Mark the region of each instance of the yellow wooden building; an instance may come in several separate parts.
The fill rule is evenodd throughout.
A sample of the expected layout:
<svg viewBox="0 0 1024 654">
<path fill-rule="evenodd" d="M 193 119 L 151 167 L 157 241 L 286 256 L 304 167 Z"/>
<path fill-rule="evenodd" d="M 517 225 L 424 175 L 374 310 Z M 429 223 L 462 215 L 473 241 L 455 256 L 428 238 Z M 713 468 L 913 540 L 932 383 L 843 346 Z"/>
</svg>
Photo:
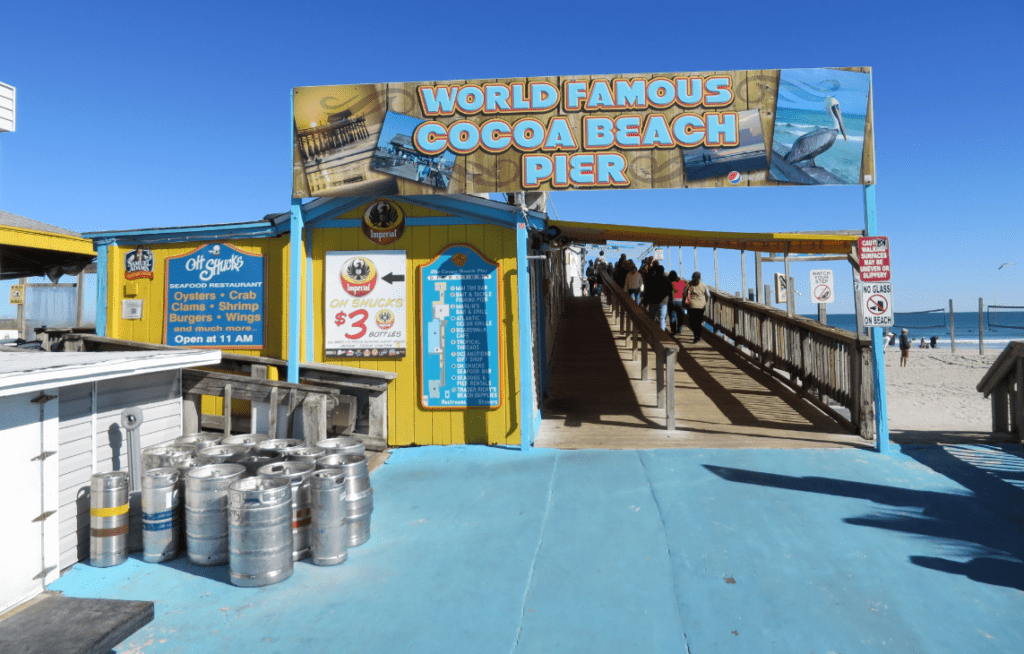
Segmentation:
<svg viewBox="0 0 1024 654">
<path fill-rule="evenodd" d="M 300 211 L 267 216 L 264 220 L 244 223 L 89 233 L 98 253 L 98 301 L 97 334 L 120 339 L 197 347 L 195 342 L 174 343 L 167 337 L 176 329 L 167 318 L 181 306 L 174 298 L 193 297 L 168 288 L 176 262 L 213 244 L 242 257 L 262 257 L 265 279 L 259 310 L 262 334 L 253 345 L 210 345 L 226 351 L 304 362 L 324 363 L 396 373 L 388 388 L 387 429 L 389 446 L 473 443 L 520 446 L 524 432 L 531 441 L 539 422 L 538 385 L 545 363 L 544 340 L 554 338 L 543 326 L 543 304 L 552 301 L 536 273 L 527 284 L 521 270 L 545 265 L 540 251 L 547 215 L 474 196 L 423 196 L 386 199 L 402 215 L 401 225 L 377 239 L 366 218 L 381 198 L 325 198 L 301 205 Z M 500 349 L 498 403 L 477 402 L 467 408 L 424 407 L 428 393 L 420 373 L 424 335 L 419 319 L 428 308 L 419 306 L 422 291 L 417 284 L 423 267 L 452 245 L 465 245 L 498 267 L 496 306 Z M 384 349 L 340 357 L 327 355 L 326 261 L 332 252 L 384 253 L 405 252 L 405 356 L 389 356 Z"/>
</svg>

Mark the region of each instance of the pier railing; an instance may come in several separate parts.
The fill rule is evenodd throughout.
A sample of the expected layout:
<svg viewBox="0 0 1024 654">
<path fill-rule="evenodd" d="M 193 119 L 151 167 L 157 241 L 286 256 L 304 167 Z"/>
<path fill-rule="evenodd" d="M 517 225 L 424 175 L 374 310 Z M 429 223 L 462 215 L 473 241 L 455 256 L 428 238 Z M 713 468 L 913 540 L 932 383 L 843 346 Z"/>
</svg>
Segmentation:
<svg viewBox="0 0 1024 654">
<path fill-rule="evenodd" d="M 1009 343 L 979 382 L 976 388 L 991 400 L 992 412 L 992 432 L 1013 432 L 1024 444 L 1024 341 L 1014 341 Z"/>
<path fill-rule="evenodd" d="M 846 428 L 868 440 L 875 439 L 875 414 L 870 341 L 859 340 L 856 333 L 820 324 L 816 321 L 799 316 L 789 317 L 786 312 L 712 289 L 713 299 L 705 313 L 705 320 L 717 332 L 731 340 L 739 353 L 785 383 L 807 400 Z M 849 410 L 849 419 L 833 407 L 832 402 Z"/>
<path fill-rule="evenodd" d="M 680 345 L 653 321 L 606 272 L 602 272 L 602 289 L 607 301 L 619 323 L 619 332 L 627 335 L 631 342 L 631 356 L 634 361 L 639 348 L 641 365 L 641 380 L 649 380 L 649 364 L 648 349 L 653 350 L 656 356 L 656 381 L 658 408 L 666 411 L 666 430 L 675 431 L 675 366 Z"/>
</svg>

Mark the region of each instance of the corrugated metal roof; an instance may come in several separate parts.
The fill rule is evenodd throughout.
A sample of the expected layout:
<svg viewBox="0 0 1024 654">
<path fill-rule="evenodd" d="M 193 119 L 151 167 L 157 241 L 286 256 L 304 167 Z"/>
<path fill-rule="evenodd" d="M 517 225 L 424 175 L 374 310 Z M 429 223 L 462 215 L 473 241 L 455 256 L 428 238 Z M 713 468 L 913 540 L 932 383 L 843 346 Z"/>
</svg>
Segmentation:
<svg viewBox="0 0 1024 654">
<path fill-rule="evenodd" d="M 650 242 L 657 246 L 706 247 L 776 253 L 811 254 L 848 254 L 859 236 L 859 232 L 782 233 L 759 233 L 723 232 L 659 228 L 631 225 L 581 223 L 553 220 L 548 223 L 562 231 L 562 235 L 577 243 L 603 244 L 609 241 L 635 241 Z"/>
<path fill-rule="evenodd" d="M 0 211 L 0 226 L 70 236 L 81 238 L 81 234 L 64 228 L 31 219 L 4 211 Z"/>
</svg>

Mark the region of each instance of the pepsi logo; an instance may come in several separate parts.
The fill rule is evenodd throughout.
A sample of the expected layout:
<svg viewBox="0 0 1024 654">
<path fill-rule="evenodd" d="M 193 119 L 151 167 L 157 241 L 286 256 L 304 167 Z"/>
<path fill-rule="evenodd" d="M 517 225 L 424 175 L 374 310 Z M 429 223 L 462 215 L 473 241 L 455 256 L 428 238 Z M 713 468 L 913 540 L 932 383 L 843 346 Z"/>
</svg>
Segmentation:
<svg viewBox="0 0 1024 654">
<path fill-rule="evenodd" d="M 730 183 L 735 184 L 739 183 L 741 180 L 741 175 L 738 171 L 733 171 L 729 173 L 727 178 Z"/>
</svg>

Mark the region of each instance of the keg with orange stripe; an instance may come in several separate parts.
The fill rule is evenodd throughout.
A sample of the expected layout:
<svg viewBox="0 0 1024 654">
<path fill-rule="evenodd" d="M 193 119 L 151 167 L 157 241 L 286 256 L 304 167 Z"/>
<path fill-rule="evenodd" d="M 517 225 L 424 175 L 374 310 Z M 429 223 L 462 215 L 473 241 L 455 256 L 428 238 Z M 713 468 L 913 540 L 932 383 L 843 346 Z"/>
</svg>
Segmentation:
<svg viewBox="0 0 1024 654">
<path fill-rule="evenodd" d="M 315 464 L 294 461 L 285 461 L 260 467 L 257 474 L 261 477 L 276 478 L 286 478 L 290 480 L 292 491 L 292 504 L 293 516 L 292 520 L 293 534 L 293 560 L 297 561 L 310 556 L 312 540 L 310 527 L 312 520 L 310 490 L 310 479 L 315 469 Z"/>
<path fill-rule="evenodd" d="M 125 470 L 94 474 L 91 479 L 90 538 L 90 564 L 97 567 L 108 567 L 121 564 L 127 559 L 128 549 L 129 515 L 129 476 Z"/>
</svg>

